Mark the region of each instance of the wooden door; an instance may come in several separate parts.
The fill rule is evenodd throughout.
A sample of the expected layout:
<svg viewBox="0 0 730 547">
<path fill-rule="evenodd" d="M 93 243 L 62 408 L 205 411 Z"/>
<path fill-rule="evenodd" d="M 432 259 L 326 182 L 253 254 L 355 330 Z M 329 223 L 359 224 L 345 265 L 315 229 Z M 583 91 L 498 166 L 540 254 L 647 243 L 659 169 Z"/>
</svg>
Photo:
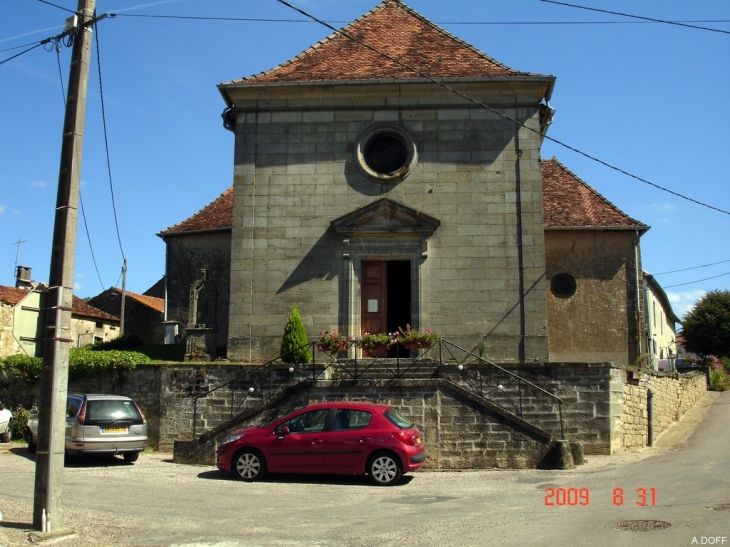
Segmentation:
<svg viewBox="0 0 730 547">
<path fill-rule="evenodd" d="M 361 309 L 361 334 L 370 333 L 382 333 L 387 332 L 387 261 L 362 261 L 362 270 Z"/>
</svg>

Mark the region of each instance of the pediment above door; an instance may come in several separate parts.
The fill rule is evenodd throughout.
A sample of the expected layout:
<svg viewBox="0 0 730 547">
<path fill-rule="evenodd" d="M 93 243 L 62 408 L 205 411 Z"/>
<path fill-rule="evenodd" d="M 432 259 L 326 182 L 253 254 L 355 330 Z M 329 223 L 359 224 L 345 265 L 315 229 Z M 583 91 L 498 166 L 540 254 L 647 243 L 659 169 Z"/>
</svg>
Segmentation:
<svg viewBox="0 0 730 547">
<path fill-rule="evenodd" d="M 331 225 L 339 235 L 350 237 L 355 236 L 381 237 L 408 236 L 418 235 L 424 237 L 430 237 L 440 224 L 440 220 L 403 204 L 387 198 L 383 198 L 332 221 Z"/>
</svg>

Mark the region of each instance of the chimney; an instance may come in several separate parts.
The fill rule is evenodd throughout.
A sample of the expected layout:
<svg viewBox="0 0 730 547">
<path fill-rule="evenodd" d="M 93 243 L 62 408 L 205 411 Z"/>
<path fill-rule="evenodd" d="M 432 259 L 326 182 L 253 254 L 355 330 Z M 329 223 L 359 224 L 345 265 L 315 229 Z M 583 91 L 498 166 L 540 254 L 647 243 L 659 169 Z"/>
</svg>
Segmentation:
<svg viewBox="0 0 730 547">
<path fill-rule="evenodd" d="M 33 288 L 33 283 L 31 280 L 31 268 L 23 266 L 17 266 L 16 275 L 16 282 L 15 287 L 18 288 L 28 289 L 29 290 Z"/>
</svg>

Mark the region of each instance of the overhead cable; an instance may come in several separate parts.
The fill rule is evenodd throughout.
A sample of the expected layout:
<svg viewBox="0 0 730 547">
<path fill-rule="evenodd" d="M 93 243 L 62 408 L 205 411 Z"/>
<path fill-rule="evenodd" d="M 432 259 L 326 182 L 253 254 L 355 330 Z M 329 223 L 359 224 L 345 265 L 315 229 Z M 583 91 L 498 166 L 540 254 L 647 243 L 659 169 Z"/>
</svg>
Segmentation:
<svg viewBox="0 0 730 547">
<path fill-rule="evenodd" d="M 451 21 L 443 22 L 435 21 L 439 25 L 611 25 L 634 24 L 651 24 L 664 23 L 661 21 Z M 115 13 L 114 16 L 121 17 L 154 18 L 225 21 L 236 22 L 266 22 L 289 23 L 303 23 L 310 24 L 316 22 L 311 20 L 297 19 L 246 18 L 202 16 L 188 16 L 157 14 L 133 14 Z M 730 20 L 722 19 L 707 20 L 677 21 L 672 23 L 730 23 Z M 335 24 L 346 24 L 351 21 L 335 20 L 325 20 L 325 22 Z"/>
<path fill-rule="evenodd" d="M 661 275 L 669 274 L 703 268 L 716 265 L 725 263 L 730 262 L 730 260 L 723 260 L 723 261 L 707 264 L 699 266 L 692 267 L 676 270 L 664 272 L 654 274 L 650 274 L 654 277 Z"/>
<path fill-rule="evenodd" d="M 329 24 L 288 3 L 284 0 L 276 0 L 280 3 L 296 11 L 330 29 L 337 34 L 344 36 L 383 57 L 413 72 L 417 75 L 459 96 L 472 103 L 488 110 L 493 113 L 550 141 L 609 168 L 641 182 L 680 198 L 719 212 L 730 215 L 730 211 L 721 209 L 694 199 L 664 187 L 638 176 L 589 154 L 528 126 L 471 97 L 457 90 L 422 71 L 413 67 L 370 45 L 342 29 L 337 29 Z"/>
<path fill-rule="evenodd" d="M 725 273 L 714 276 L 702 279 L 684 283 L 666 286 L 663 287 L 664 289 L 681 286 L 698 283 L 700 282 L 709 280 L 714 279 L 725 276 L 730 275 L 730 271 Z"/>
<path fill-rule="evenodd" d="M 101 105 L 102 120 L 108 172 L 112 206 L 117 238 L 122 258 L 126 258 L 123 249 L 120 233 L 117 213 L 114 196 L 114 189 L 112 179 L 108 138 L 105 110 L 105 106 L 103 90 L 101 64 L 100 58 L 99 35 L 99 29 L 97 24 L 96 26 L 95 38 L 97 53 L 97 62 L 98 70 Z"/>
<path fill-rule="evenodd" d="M 726 34 L 730 34 L 730 31 L 697 26 L 680 22 L 671 21 L 639 16 L 595 8 L 571 4 L 554 0 L 539 0 L 546 3 L 547 3 L 565 6 L 580 9 L 632 18 L 659 23 L 674 25 L 713 32 Z"/>
</svg>

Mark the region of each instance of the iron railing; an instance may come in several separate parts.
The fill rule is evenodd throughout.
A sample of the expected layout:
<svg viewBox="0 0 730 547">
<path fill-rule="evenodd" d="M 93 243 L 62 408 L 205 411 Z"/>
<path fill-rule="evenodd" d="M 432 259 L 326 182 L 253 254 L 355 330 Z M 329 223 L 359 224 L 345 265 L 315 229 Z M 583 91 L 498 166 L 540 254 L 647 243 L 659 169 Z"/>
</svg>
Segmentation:
<svg viewBox="0 0 730 547">
<path fill-rule="evenodd" d="M 395 358 L 351 358 L 345 357 L 355 342 L 350 342 L 345 350 L 337 355 L 317 350 L 317 343 L 310 343 L 291 351 L 298 351 L 310 345 L 312 358 L 311 363 L 292 365 L 283 360 L 288 354 L 281 355 L 261 365 L 248 368 L 245 372 L 198 395 L 193 398 L 193 438 L 197 437 L 198 401 L 226 387 L 230 388 L 230 420 L 240 412 L 251 396 L 256 396 L 259 405 L 264 405 L 284 391 L 304 382 L 333 381 L 332 376 L 336 373 L 334 380 L 391 379 L 421 379 L 425 377 L 450 379 L 473 393 L 489 400 L 523 419 L 529 419 L 531 413 L 543 421 L 546 406 L 539 398 L 547 398 L 557 404 L 557 409 L 561 438 L 565 438 L 562 410 L 563 400 L 540 386 L 445 339 L 431 346 L 421 348 L 416 356 L 405 357 L 397 350 Z M 325 355 L 325 359 L 318 363 L 317 356 Z"/>
</svg>

